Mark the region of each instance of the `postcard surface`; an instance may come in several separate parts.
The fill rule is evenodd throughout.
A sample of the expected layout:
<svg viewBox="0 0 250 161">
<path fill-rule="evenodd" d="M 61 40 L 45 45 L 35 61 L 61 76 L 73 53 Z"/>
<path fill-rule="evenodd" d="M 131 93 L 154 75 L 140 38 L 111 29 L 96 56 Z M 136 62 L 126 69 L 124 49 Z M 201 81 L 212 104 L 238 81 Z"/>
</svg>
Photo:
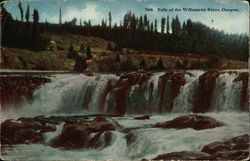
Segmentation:
<svg viewBox="0 0 250 161">
<path fill-rule="evenodd" d="M 245 1 L 237 0 L 128 0 L 14 0 L 1 2 L 1 59 L 0 63 L 1 141 L 1 160 L 145 160 L 249 160 L 249 72 L 248 68 L 249 50 L 249 4 Z"/>
</svg>

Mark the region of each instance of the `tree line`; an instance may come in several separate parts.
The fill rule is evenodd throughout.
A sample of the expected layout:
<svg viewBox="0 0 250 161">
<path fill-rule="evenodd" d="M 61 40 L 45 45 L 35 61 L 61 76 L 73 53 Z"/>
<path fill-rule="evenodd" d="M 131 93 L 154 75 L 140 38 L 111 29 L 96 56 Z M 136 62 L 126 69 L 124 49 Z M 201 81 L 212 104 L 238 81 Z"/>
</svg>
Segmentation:
<svg viewBox="0 0 250 161">
<path fill-rule="evenodd" d="M 41 32 L 41 30 L 39 20 L 39 13 L 37 9 L 34 9 L 32 15 L 30 13 L 30 8 L 28 4 L 25 15 L 25 22 L 24 19 L 24 13 L 21 2 L 19 2 L 18 5 L 21 17 L 21 21 L 15 20 L 14 20 L 12 16 L 5 8 L 3 2 L 1 5 L 1 13 L 2 17 L 1 20 L 2 27 L 1 25 L 2 39 L 2 45 L 11 47 L 20 48 L 25 48 L 35 50 L 41 50 L 45 49 L 50 40 L 50 38 Z M 32 17 L 33 21 L 31 23 L 30 19 Z"/>
<path fill-rule="evenodd" d="M 27 7 L 25 16 L 26 22 L 23 21 L 24 13 L 20 2 L 19 8 L 21 17 L 21 21 L 13 20 L 12 16 L 2 7 L 3 17 L 2 21 L 4 21 L 2 31 L 3 45 L 16 47 L 31 48 L 36 50 L 40 50 L 44 49 L 48 39 L 45 35 L 48 33 L 65 34 L 65 33 L 85 35 L 88 36 L 97 36 L 117 43 L 120 48 L 132 48 L 138 50 L 154 50 L 169 53 L 177 53 L 188 54 L 193 53 L 205 56 L 211 55 L 244 61 L 248 61 L 248 43 L 249 39 L 246 34 L 229 34 L 209 27 L 199 22 L 194 22 L 190 19 L 181 23 L 177 15 L 171 19 L 167 16 L 160 19 L 160 22 L 156 19 L 152 21 L 145 14 L 138 17 L 130 11 L 125 14 L 119 25 L 112 22 L 112 15 L 110 11 L 108 14 L 108 19 L 102 19 L 99 25 L 92 25 L 91 20 L 84 20 L 80 19 L 80 25 L 76 25 L 78 19 L 74 18 L 70 21 L 62 22 L 63 17 L 61 7 L 59 10 L 59 20 L 58 24 L 51 24 L 46 21 L 43 23 L 38 23 L 39 17 L 38 11 L 35 8 L 32 15 L 33 19 L 33 23 L 29 22 L 29 7 Z M 36 46 L 30 44 L 36 42 Z M 158 24 L 160 29 L 158 32 Z"/>
</svg>

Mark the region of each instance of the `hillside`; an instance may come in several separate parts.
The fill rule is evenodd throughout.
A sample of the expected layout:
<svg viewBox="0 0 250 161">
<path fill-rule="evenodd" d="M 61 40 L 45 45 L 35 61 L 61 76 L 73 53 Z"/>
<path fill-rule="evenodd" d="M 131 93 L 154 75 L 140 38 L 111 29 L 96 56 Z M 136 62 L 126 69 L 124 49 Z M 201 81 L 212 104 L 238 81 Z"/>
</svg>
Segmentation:
<svg viewBox="0 0 250 161">
<path fill-rule="evenodd" d="M 3 46 L 1 49 L 1 69 L 18 69 L 41 70 L 59 70 L 70 71 L 74 69 L 75 61 L 67 58 L 71 42 L 75 50 L 79 51 L 81 45 L 85 46 L 90 46 L 93 57 L 93 62 L 89 63 L 86 71 L 105 72 L 124 71 L 144 69 L 147 70 L 159 70 L 159 66 L 157 69 L 157 62 L 162 61 L 163 69 L 198 69 L 215 68 L 228 69 L 232 68 L 236 69 L 241 68 L 247 68 L 247 62 L 243 62 L 216 57 L 206 56 L 201 56 L 197 54 L 185 53 L 167 53 L 154 51 L 136 50 L 125 48 L 115 49 L 116 43 L 102 39 L 97 37 L 68 34 L 61 35 L 51 34 L 51 44 L 47 47 L 51 49 L 35 52 L 30 50 L 24 49 L 12 48 Z M 85 53 L 78 52 L 78 53 L 82 57 Z M 107 50 L 109 44 L 111 46 L 109 50 Z"/>
</svg>

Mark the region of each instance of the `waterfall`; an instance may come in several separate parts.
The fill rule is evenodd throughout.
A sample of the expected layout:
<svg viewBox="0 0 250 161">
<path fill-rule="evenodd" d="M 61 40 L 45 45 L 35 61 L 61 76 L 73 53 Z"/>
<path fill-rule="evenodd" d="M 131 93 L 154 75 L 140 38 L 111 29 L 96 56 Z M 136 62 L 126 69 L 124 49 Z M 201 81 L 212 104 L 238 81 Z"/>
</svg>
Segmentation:
<svg viewBox="0 0 250 161">
<path fill-rule="evenodd" d="M 233 71 L 207 72 L 205 71 L 185 71 L 149 73 L 142 73 L 138 72 L 126 73 L 119 76 L 111 74 L 92 76 L 87 76 L 83 74 L 59 74 L 49 78 L 52 80 L 34 91 L 32 100 L 24 100 L 14 111 L 22 116 L 38 115 L 89 114 L 104 113 L 121 115 L 128 114 L 143 114 L 176 112 L 180 113 L 191 112 L 196 112 L 240 110 L 244 109 L 242 103 L 247 96 L 248 92 L 243 92 L 248 90 L 248 72 L 241 70 Z M 205 105 L 202 101 L 206 101 Z"/>
</svg>

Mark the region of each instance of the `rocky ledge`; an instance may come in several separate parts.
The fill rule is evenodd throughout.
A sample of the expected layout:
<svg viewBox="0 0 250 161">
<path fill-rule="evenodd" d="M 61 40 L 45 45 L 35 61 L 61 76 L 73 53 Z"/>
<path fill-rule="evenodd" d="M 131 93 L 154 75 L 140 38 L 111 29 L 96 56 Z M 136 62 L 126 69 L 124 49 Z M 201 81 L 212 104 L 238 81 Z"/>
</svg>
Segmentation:
<svg viewBox="0 0 250 161">
<path fill-rule="evenodd" d="M 223 123 L 216 120 L 212 118 L 211 117 L 198 115 L 190 114 L 191 115 L 187 115 L 176 118 L 172 120 L 161 123 L 157 123 L 151 126 L 154 128 L 172 128 L 181 129 L 188 128 L 192 128 L 196 130 L 201 130 L 213 128 L 219 127 L 224 125 Z"/>
<path fill-rule="evenodd" d="M 249 134 L 248 134 L 236 137 L 224 142 L 214 142 L 210 144 L 206 145 L 202 148 L 201 152 L 184 151 L 178 152 L 174 152 L 160 155 L 152 159 L 153 160 L 243 160 L 248 158 L 249 156 Z M 142 160 L 146 161 L 146 158 Z"/>
<path fill-rule="evenodd" d="M 16 105 L 21 102 L 22 98 L 31 99 L 33 98 L 33 92 L 42 85 L 51 81 L 50 79 L 46 78 L 39 77 L 35 76 L 14 76 L 10 77 L 0 76 L 1 98 L 1 108 L 4 108 L 10 105 Z"/>
<path fill-rule="evenodd" d="M 112 133 L 110 132 L 121 128 L 119 124 L 108 116 L 92 116 L 89 118 L 86 116 L 53 116 L 49 117 L 40 116 L 32 118 L 20 118 L 16 120 L 7 120 L 1 124 L 1 141 L 2 145 L 24 144 L 39 143 L 45 143 L 44 133 L 49 132 L 54 132 L 59 129 L 57 129 L 57 125 L 64 123 L 63 127 L 62 132 L 51 141 L 49 145 L 55 148 L 65 149 L 65 150 L 85 148 L 99 148 L 107 146 L 111 142 L 112 138 Z"/>
</svg>

